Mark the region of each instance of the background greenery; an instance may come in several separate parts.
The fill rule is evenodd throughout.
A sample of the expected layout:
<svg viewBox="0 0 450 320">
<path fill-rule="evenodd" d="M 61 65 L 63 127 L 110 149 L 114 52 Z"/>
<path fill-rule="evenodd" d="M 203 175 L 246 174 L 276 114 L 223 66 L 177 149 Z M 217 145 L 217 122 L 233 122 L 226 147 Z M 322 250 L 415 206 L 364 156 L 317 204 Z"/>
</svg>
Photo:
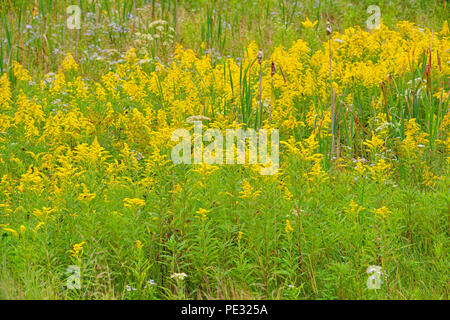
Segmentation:
<svg viewBox="0 0 450 320">
<path fill-rule="evenodd" d="M 11 110 L 1 110 L 1 116 L 20 117 L 17 106 L 45 105 L 43 118 L 50 119 L 56 109 L 78 110 L 58 120 L 68 123 L 55 145 L 64 147 L 64 153 L 49 142 L 29 140 L 23 124 L 8 129 L 8 135 L 1 141 L 0 186 L 0 299 L 222 299 L 449 299 L 449 241 L 448 146 L 441 143 L 448 140 L 448 95 L 449 85 L 448 74 L 429 80 L 433 87 L 442 91 L 441 97 L 426 91 L 422 78 L 423 95 L 420 99 L 411 94 L 415 79 L 423 77 L 427 62 L 426 51 L 416 59 L 417 63 L 395 80 L 398 86 L 389 95 L 390 113 L 396 120 L 386 136 L 385 147 L 401 144 L 410 133 L 415 144 L 412 152 L 421 158 L 400 158 L 388 184 L 381 183 L 368 172 L 358 178 L 353 171 L 340 167 L 329 154 L 330 139 L 328 134 L 318 135 L 317 146 L 308 146 L 299 154 L 291 154 L 283 147 L 283 161 L 287 167 L 280 178 L 263 177 L 245 166 L 224 166 L 216 171 L 210 167 L 172 166 L 159 154 L 152 154 L 147 136 L 163 135 L 163 110 L 170 114 L 166 99 L 182 100 L 190 93 L 175 89 L 172 97 L 163 97 L 163 89 L 171 88 L 169 71 L 159 72 L 158 63 L 169 69 L 174 60 L 174 49 L 177 42 L 201 57 L 210 56 L 212 68 L 222 66 L 226 57 L 243 62 L 248 45 L 254 40 L 268 58 L 279 44 L 288 49 L 298 39 L 304 39 L 313 52 L 326 50 L 325 20 L 330 19 L 336 33 L 359 24 L 364 30 L 368 5 L 380 5 L 383 22 L 392 30 L 400 20 L 407 20 L 438 33 L 450 16 L 446 1 L 262 1 L 102 1 L 1 0 L 0 75 L 7 74 L 13 94 Z M 71 53 L 78 65 L 77 73 L 67 72 L 67 81 L 100 79 L 119 65 L 126 65 L 127 51 L 135 47 L 144 71 L 157 79 L 159 91 L 149 93 L 143 104 L 126 97 L 101 101 L 94 95 L 84 98 L 73 92 L 55 107 L 51 104 L 61 98 L 39 88 L 45 75 L 58 70 L 67 53 Z M 338 129 L 342 146 L 350 146 L 350 151 L 342 151 L 344 164 L 353 169 L 357 157 L 365 157 L 373 167 L 379 159 L 376 148 L 370 152 L 364 147 L 379 125 L 373 121 L 385 112 L 375 109 L 373 101 L 382 97 L 382 87 L 358 85 L 345 89 L 342 99 L 351 95 L 357 118 L 345 118 Z M 226 119 L 243 120 L 247 105 L 249 126 L 257 119 L 254 109 L 258 91 L 239 90 L 236 100 L 243 101 L 240 109 L 235 112 L 233 102 L 228 101 Z M 175 74 L 191 85 L 209 81 L 201 93 L 212 101 L 216 98 L 212 79 L 206 80 L 209 69 Z M 330 102 L 318 96 L 307 96 L 305 100 L 295 101 L 295 120 L 306 121 L 306 105 L 327 112 Z M 369 290 L 366 285 L 368 265 L 381 265 L 386 276 L 380 290 Z M 65 9 L 74 2 L 82 8 L 82 26 L 79 31 L 67 29 Z M 75 264 L 82 269 L 82 290 L 66 290 L 66 267 Z M 304 177 L 312 172 L 312 162 L 301 157 L 305 155 L 320 158 L 321 168 L 329 180 L 309 181 Z M 57 172 L 69 176 L 68 188 L 57 196 L 48 188 Z M 43 173 L 43 186 L 35 190 L 19 185 L 26 178 L 32 184 L 38 167 Z M 32 83 L 20 81 L 14 71 L 14 60 L 31 72 Z M 259 86 L 257 67 L 249 78 L 234 83 L 235 88 Z M 304 144 L 312 132 L 295 127 L 290 134 Z M 415 134 L 429 134 L 425 150 L 418 148 Z M 373 210 L 384 207 L 390 208 L 389 219 L 381 219 Z M 416 133 L 405 125 L 413 117 L 421 128 Z M 301 25 L 307 18 L 318 22 L 311 30 Z M 36 104 L 19 102 L 21 90 Z M 143 200 L 145 204 L 127 204 L 126 198 Z M 174 273 L 187 273 L 184 281 L 171 277 Z M 242 62 L 233 72 L 237 75 L 245 73 Z M 145 163 L 137 161 L 136 149 L 145 156 Z M 72 122 L 81 124 L 75 134 L 70 131 Z M 161 147 L 161 153 L 170 154 L 169 145 Z M 211 119 L 219 122 L 217 112 L 210 112 Z M 282 91 L 278 86 L 273 94 L 280 98 Z M 405 99 L 412 97 L 412 110 Z M 269 77 L 270 69 L 266 68 L 263 75 Z M 71 154 L 80 158 L 71 163 Z M 146 127 L 135 126 L 140 120 Z"/>
</svg>

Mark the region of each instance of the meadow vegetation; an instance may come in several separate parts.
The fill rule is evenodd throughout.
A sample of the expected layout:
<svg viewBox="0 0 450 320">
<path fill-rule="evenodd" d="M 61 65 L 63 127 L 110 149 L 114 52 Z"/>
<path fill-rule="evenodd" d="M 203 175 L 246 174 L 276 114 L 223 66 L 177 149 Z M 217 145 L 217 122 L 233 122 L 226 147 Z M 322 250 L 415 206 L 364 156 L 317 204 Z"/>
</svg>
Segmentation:
<svg viewBox="0 0 450 320">
<path fill-rule="evenodd" d="M 449 156 L 450 34 L 446 1 L 289 1 L 279 0 L 113 1 L 1 0 L 0 11 L 0 299 L 449 299 Z M 193 116 L 207 128 L 278 128 L 280 137 L 280 169 L 272 175 L 260 175 L 261 164 L 174 164 L 171 159 L 172 131 L 181 128 L 193 130 Z M 81 8 L 81 29 L 67 29 L 67 6 L 76 4 Z M 378 28 L 367 30 L 368 5 L 378 4 L 382 18 Z M 67 289 L 68 266 L 81 268 L 81 289 Z M 369 266 L 381 267 L 381 288 L 374 290 L 367 286 Z M 334 30 L 329 37 L 326 32 L 327 18 Z"/>
</svg>

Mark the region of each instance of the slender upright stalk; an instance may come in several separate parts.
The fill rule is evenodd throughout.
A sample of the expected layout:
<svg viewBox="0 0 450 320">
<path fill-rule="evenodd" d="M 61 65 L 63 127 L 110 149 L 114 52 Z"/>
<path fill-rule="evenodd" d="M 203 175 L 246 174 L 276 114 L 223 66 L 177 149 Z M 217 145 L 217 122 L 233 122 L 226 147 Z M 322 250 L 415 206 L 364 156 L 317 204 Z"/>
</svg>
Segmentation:
<svg viewBox="0 0 450 320">
<path fill-rule="evenodd" d="M 261 129 L 262 123 L 262 64 L 263 54 L 262 50 L 259 50 L 257 57 L 260 68 L 259 81 L 259 113 L 258 126 L 258 130 Z"/>
<path fill-rule="evenodd" d="M 175 37 L 176 41 L 178 41 L 178 29 L 177 18 L 177 14 L 178 0 L 175 0 L 174 15 L 174 21 Z"/>
<path fill-rule="evenodd" d="M 328 19 L 327 23 L 327 27 L 326 30 L 327 34 L 329 37 L 328 44 L 329 42 L 329 54 L 330 76 L 330 93 L 331 115 L 331 124 L 332 138 L 331 157 L 334 157 L 335 153 L 335 121 L 335 117 L 334 94 L 334 90 L 332 84 L 333 80 L 332 79 L 332 55 L 331 42 L 331 38 L 332 30 L 330 21 Z"/>
<path fill-rule="evenodd" d="M 276 71 L 275 65 L 273 61 L 272 60 L 271 69 L 271 100 L 269 116 L 269 126 L 271 126 L 271 117 L 273 108 L 274 100 L 274 94 L 273 90 L 274 88 L 273 81 L 273 77 Z"/>
<path fill-rule="evenodd" d="M 152 1 L 151 12 L 151 20 L 153 23 L 154 19 L 155 5 L 155 0 Z"/>
<path fill-rule="evenodd" d="M 79 49 L 80 33 L 80 29 L 77 29 L 76 40 L 76 47 L 75 58 L 78 62 L 78 53 Z"/>
<path fill-rule="evenodd" d="M 135 0 L 133 0 L 133 34 L 136 30 L 136 4 Z"/>
</svg>

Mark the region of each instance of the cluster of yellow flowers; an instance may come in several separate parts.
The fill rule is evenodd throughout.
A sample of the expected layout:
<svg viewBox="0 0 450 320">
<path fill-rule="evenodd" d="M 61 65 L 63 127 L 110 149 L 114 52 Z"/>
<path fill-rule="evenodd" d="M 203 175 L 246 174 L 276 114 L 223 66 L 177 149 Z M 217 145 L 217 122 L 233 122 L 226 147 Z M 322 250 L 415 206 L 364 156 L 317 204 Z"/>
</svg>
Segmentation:
<svg viewBox="0 0 450 320">
<path fill-rule="evenodd" d="M 69 250 L 69 251 L 74 258 L 78 258 L 82 255 L 83 251 L 83 246 L 85 243 L 85 241 L 83 241 L 81 242 L 73 245 L 71 250 Z"/>
<path fill-rule="evenodd" d="M 239 192 L 240 196 L 238 197 L 243 198 L 254 199 L 258 197 L 261 193 L 262 192 L 258 190 L 254 190 L 250 183 L 247 179 L 244 179 L 242 183 L 243 185 L 243 190 Z"/>
<path fill-rule="evenodd" d="M 51 216 L 69 205 L 66 195 L 71 194 L 84 205 L 113 198 L 117 190 L 129 191 L 129 197 L 120 199 L 122 206 L 137 209 L 147 205 L 134 188 L 148 192 L 157 188 L 158 176 L 173 164 L 168 159 L 168 152 L 173 144 L 170 138 L 174 129 L 183 127 L 192 128 L 189 117 L 202 116 L 208 126 L 221 129 L 241 127 L 242 119 L 236 115 L 241 108 L 243 72 L 252 79 L 249 84 L 253 93 L 261 91 L 261 97 L 256 94 L 250 96 L 254 114 L 261 98 L 264 112 L 263 127 L 280 128 L 281 144 L 285 149 L 282 157 L 291 157 L 300 161 L 298 177 L 311 187 L 326 183 L 330 178 L 323 165 L 324 149 L 322 141 L 330 136 L 331 114 L 326 102 L 329 97 L 329 47 L 312 52 L 305 41 L 299 39 L 288 49 L 278 47 L 260 66 L 255 63 L 259 47 L 252 41 L 241 60 L 227 59 L 215 66 L 208 55 L 200 56 L 177 45 L 172 62 L 168 66 L 156 62 L 155 71 L 148 72 L 138 61 L 136 51 L 132 49 L 126 55 L 126 60 L 107 73 L 98 81 L 84 79 L 78 74 L 79 66 L 69 53 L 56 73 L 47 74 L 39 84 L 33 84 L 27 70 L 15 62 L 13 69 L 15 80 L 14 87 L 6 74 L 0 75 L 0 164 L 9 170 L 1 178 L 0 208 L 5 216 L 12 213 L 13 193 L 31 194 L 44 200 L 30 210 L 37 219 L 36 231 L 49 221 Z M 344 88 L 357 84 L 367 88 L 378 86 L 388 74 L 395 78 L 405 73 L 409 66 L 433 45 L 433 54 L 439 52 L 439 59 L 432 59 L 432 72 L 441 76 L 449 76 L 450 44 L 448 28 L 434 34 L 428 29 L 421 29 L 408 22 L 401 22 L 395 31 L 382 25 L 371 33 L 358 28 L 350 28 L 334 35 L 331 42 L 334 88 L 337 95 L 344 96 Z M 386 156 L 388 129 L 382 128 L 361 142 L 360 147 L 373 156 L 370 164 L 359 158 L 353 167 L 343 162 L 342 168 L 350 168 L 358 178 L 367 175 L 380 185 L 387 182 L 395 169 L 392 159 Z M 405 139 L 399 141 L 395 156 L 419 161 L 430 139 L 415 119 L 405 121 Z M 252 186 L 249 179 L 242 179 L 242 189 L 237 196 L 244 201 L 260 197 L 262 191 Z M 205 163 L 189 169 L 202 177 L 198 184 L 204 187 L 206 179 L 219 168 Z M 448 130 L 450 119 L 447 113 L 439 128 L 441 142 L 449 146 Z M 428 166 L 423 172 L 425 186 L 434 186 L 439 180 Z M 294 198 L 285 182 L 280 186 L 286 200 Z M 70 253 L 75 257 L 82 253 L 83 242 L 74 246 Z M 387 122 L 377 104 L 374 121 Z M 199 219 L 206 220 L 209 209 L 200 209 L 197 213 Z M 351 202 L 348 212 L 357 213 L 363 208 Z M 354 96 L 345 94 L 344 105 L 351 105 Z M 383 207 L 375 212 L 387 218 L 389 211 Z M 316 97 L 325 105 L 322 109 L 312 102 Z M 289 233 L 294 230 L 287 219 L 285 231 Z M 309 29 L 316 24 L 308 21 L 303 25 Z M 278 72 L 270 73 L 272 61 Z M 182 189 L 178 184 L 173 193 L 179 193 Z M 4 226 L 4 230 L 17 233 L 14 229 Z M 97 197 L 98 189 L 105 193 Z M 263 72 L 259 83 L 260 67 Z M 287 162 L 280 172 L 287 168 Z"/>
</svg>

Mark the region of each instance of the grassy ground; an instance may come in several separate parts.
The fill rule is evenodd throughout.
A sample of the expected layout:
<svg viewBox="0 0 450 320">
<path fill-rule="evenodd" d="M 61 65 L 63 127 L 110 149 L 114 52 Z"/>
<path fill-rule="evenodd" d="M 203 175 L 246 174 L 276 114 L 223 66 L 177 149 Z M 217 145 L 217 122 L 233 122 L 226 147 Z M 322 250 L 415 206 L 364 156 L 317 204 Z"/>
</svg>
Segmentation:
<svg viewBox="0 0 450 320">
<path fill-rule="evenodd" d="M 449 125 L 449 12 L 445 1 L 164 1 L 78 1 L 82 13 L 80 30 L 67 29 L 67 1 L 37 1 L 1 0 L 0 12 L 0 299 L 263 299 L 449 299 Z M 280 168 L 274 175 L 260 175 L 262 165 L 174 164 L 171 159 L 172 132 L 179 128 L 193 129 L 189 117 L 202 115 L 204 129 L 257 128 L 280 129 Z M 378 4 L 382 19 L 379 28 L 367 30 L 368 6 Z M 81 271 L 81 288 L 68 290 L 67 283 L 69 265 Z M 380 289 L 371 289 L 368 280 L 380 276 Z M 326 34 L 327 18 L 332 23 L 332 36 Z M 370 271 L 371 266 L 380 267 L 380 274 Z"/>
</svg>

